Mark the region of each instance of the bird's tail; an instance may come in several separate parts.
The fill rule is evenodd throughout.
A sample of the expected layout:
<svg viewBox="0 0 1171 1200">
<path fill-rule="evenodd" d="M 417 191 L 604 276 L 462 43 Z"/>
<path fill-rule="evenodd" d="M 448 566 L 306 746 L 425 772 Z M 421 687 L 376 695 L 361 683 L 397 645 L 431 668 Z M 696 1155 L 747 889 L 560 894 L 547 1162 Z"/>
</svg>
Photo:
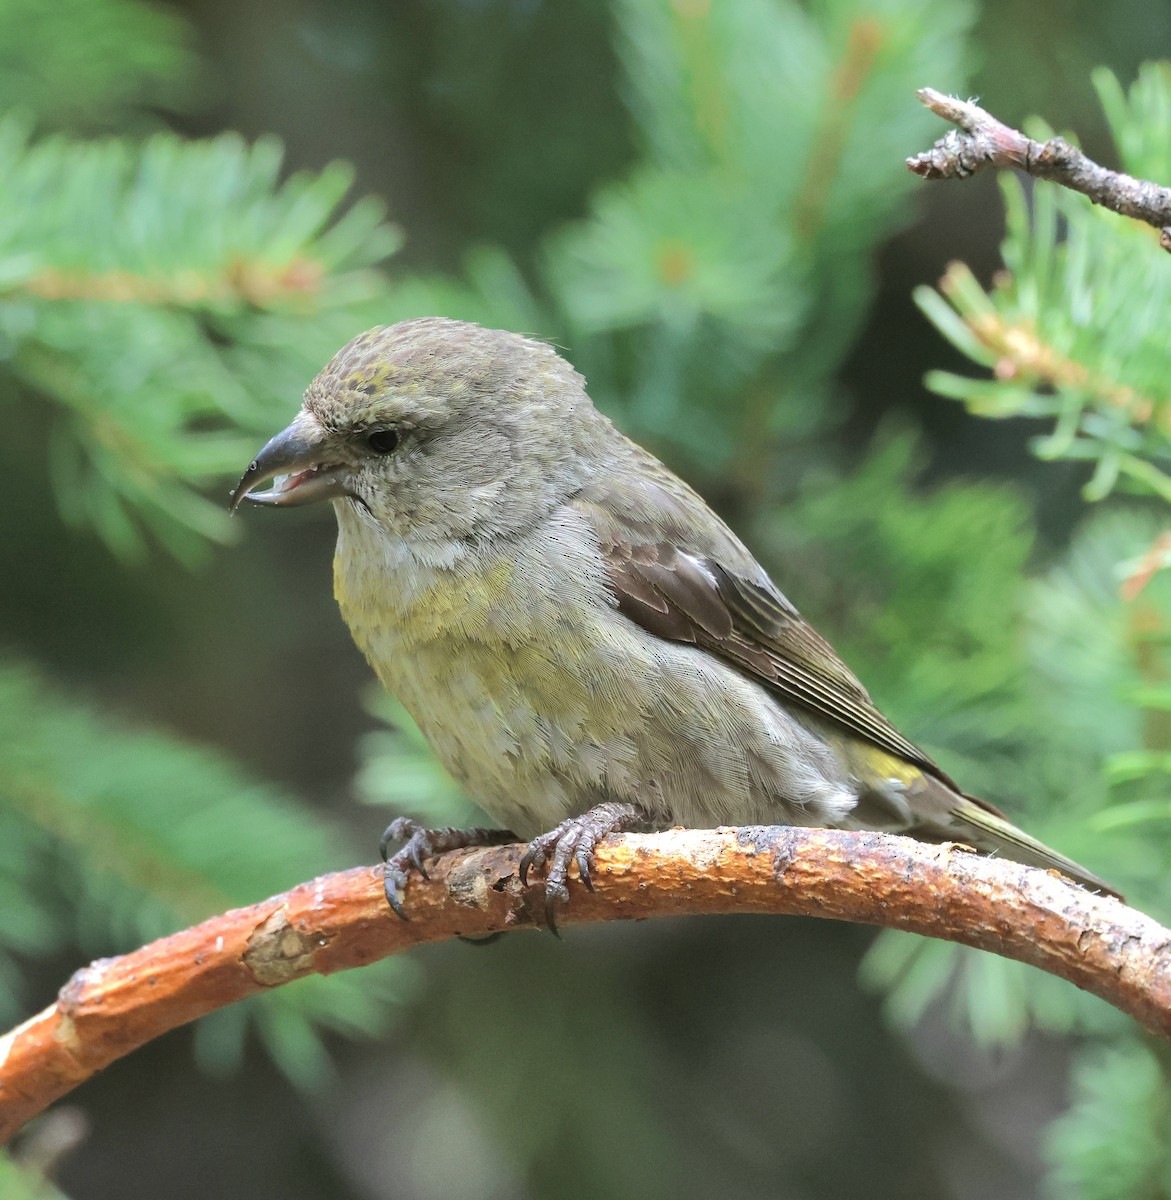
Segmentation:
<svg viewBox="0 0 1171 1200">
<path fill-rule="evenodd" d="M 1013 861 L 1059 871 L 1088 889 L 1123 899 L 1119 892 L 1083 866 L 1034 838 L 1008 821 L 1001 812 L 983 800 L 948 789 L 948 822 L 944 830 L 933 822 L 931 831 L 936 837 L 943 833 L 949 841 L 970 842 L 978 851 L 994 854 L 998 853 Z M 940 789 L 947 787 L 940 781 L 931 780 Z"/>
</svg>

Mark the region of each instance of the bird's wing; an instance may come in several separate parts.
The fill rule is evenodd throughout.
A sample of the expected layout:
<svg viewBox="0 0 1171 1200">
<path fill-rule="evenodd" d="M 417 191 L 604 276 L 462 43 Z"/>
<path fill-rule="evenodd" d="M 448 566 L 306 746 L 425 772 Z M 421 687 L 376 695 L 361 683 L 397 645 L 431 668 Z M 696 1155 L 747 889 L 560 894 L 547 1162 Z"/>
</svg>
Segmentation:
<svg viewBox="0 0 1171 1200">
<path fill-rule="evenodd" d="M 876 709 L 865 689 L 830 647 L 771 581 L 744 546 L 693 492 L 654 459 L 639 452 L 641 475 L 632 497 L 629 482 L 609 487 L 600 482 L 572 502 L 594 527 L 620 611 L 647 631 L 666 640 L 691 643 L 719 657 L 780 697 L 840 726 L 955 787 L 934 762 L 904 736 Z"/>
</svg>

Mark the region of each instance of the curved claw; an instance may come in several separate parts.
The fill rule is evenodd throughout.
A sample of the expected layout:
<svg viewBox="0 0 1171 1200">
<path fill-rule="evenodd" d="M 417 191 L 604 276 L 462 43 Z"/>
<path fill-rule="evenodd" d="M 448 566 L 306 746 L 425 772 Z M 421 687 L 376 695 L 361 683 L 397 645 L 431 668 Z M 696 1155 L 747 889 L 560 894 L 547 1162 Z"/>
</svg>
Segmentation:
<svg viewBox="0 0 1171 1200">
<path fill-rule="evenodd" d="M 423 854 L 423 839 L 412 837 L 403 848 L 403 852 L 408 855 L 412 864 L 425 880 L 429 881 L 430 877 L 426 869 Z"/>
<path fill-rule="evenodd" d="M 574 859 L 577 865 L 579 877 L 588 891 L 592 893 L 596 890 L 593 881 L 591 872 L 593 853 L 593 847 L 580 845 L 576 848 Z"/>
<path fill-rule="evenodd" d="M 388 850 L 391 842 L 407 841 L 413 838 L 416 833 L 424 832 L 416 822 L 406 817 L 398 817 L 391 821 L 384 831 L 380 840 L 379 848 L 381 857 L 384 862 L 388 861 Z"/>
<path fill-rule="evenodd" d="M 544 907 L 547 926 L 550 932 L 561 941 L 562 937 L 556 921 L 556 908 L 558 903 L 568 903 L 569 895 L 568 890 L 565 886 L 547 885 L 545 891 Z"/>
<path fill-rule="evenodd" d="M 633 805 L 616 802 L 607 802 L 598 805 L 581 815 L 563 821 L 553 829 L 533 839 L 519 861 L 518 872 L 522 885 L 528 886 L 529 871 L 549 864 L 546 872 L 544 906 L 546 921 L 551 932 L 560 937 L 555 917 L 557 905 L 569 903 L 569 891 L 567 886 L 570 863 L 575 863 L 583 885 L 592 893 L 595 889 L 592 873 L 595 847 L 608 834 L 648 824 L 648 816 Z"/>
<path fill-rule="evenodd" d="M 402 896 L 412 868 L 426 880 L 430 880 L 425 861 L 447 851 L 478 845 L 497 845 L 517 841 L 512 831 L 476 828 L 464 830 L 451 828 L 430 830 L 422 827 L 408 817 L 398 817 L 388 825 L 380 840 L 380 854 L 386 865 L 383 874 L 384 890 L 389 906 L 402 920 L 410 920 L 403 909 Z M 405 843 L 392 855 L 388 853 L 390 844 L 397 841 Z"/>
<path fill-rule="evenodd" d="M 404 874 L 394 869 L 388 863 L 383 876 L 384 892 L 389 905 L 396 915 L 404 921 L 410 921 L 410 917 L 404 911 L 400 894 L 406 882 L 406 878 Z"/>
<path fill-rule="evenodd" d="M 545 834 L 533 839 L 522 856 L 518 866 L 518 874 L 523 886 L 528 886 L 528 875 L 530 870 L 542 868 L 547 860 L 546 841 L 553 834 Z"/>
</svg>

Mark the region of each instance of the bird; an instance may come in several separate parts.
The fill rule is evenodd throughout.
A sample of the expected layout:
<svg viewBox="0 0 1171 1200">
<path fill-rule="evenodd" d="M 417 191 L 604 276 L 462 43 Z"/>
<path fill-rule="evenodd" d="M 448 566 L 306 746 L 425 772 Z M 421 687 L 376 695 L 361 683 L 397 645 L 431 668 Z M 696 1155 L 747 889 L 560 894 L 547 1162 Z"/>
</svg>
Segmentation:
<svg viewBox="0 0 1171 1200">
<path fill-rule="evenodd" d="M 778 587 L 744 544 L 687 483 L 623 433 L 591 403 L 584 378 L 545 341 L 442 317 L 421 317 L 365 331 L 343 347 L 310 383 L 296 419 L 261 448 L 231 495 L 232 512 L 243 502 L 280 509 L 329 500 L 337 516 L 334 594 L 354 640 L 384 686 L 406 707 L 446 769 L 501 828 L 428 830 L 400 816 L 381 839 L 386 897 L 400 917 L 411 872 L 445 849 L 526 840 L 520 878 L 543 869 L 547 919 L 554 931 L 573 865 L 588 888 L 598 841 L 616 831 L 765 824 L 884 831 L 973 849 L 1060 872 L 1086 888 L 1117 896 L 1103 879 L 1018 828 L 994 805 L 969 795 L 880 712 L 863 685 Z"/>
</svg>

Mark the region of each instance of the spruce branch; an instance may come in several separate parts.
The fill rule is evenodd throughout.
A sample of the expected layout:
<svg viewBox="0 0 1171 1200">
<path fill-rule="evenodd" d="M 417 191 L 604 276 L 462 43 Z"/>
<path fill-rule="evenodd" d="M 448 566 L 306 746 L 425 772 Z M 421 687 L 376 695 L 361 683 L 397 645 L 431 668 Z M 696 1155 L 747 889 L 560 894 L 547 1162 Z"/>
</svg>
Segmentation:
<svg viewBox="0 0 1171 1200">
<path fill-rule="evenodd" d="M 950 302 L 978 344 L 978 353 L 987 361 L 997 382 L 1024 384 L 1035 390 L 1048 389 L 1054 393 L 1078 393 L 1094 406 L 1121 414 L 1129 425 L 1137 428 L 1153 422 L 1162 433 L 1171 429 L 1171 411 L 1155 396 L 1145 393 L 1074 356 L 1039 329 L 1031 313 L 1012 313 L 987 301 L 970 267 L 958 261 L 948 266 L 938 286 L 939 293 Z M 971 410 L 999 416 L 996 393 L 989 395 L 984 407 L 974 400 Z M 925 309 L 931 309 L 930 290 L 925 288 L 916 292 L 916 298 Z"/>
<path fill-rule="evenodd" d="M 561 925 L 667 916 L 744 912 L 816 916 L 903 929 L 988 950 L 1041 968 L 1098 995 L 1163 1037 L 1171 1037 L 1171 931 L 1114 899 L 1093 894 L 1053 873 L 892 835 L 783 827 L 706 830 L 610 837 L 598 848 L 594 893 L 574 881 Z M 56 1003 L 0 1038 L 0 1143 L 35 1115 L 113 1061 L 163 1033 L 238 1000 L 310 974 L 327 974 L 364 965 L 424 943 L 543 926 L 542 889 L 521 887 L 516 870 L 523 847 L 512 845 L 447 854 L 434 862 L 429 881 L 413 877 L 406 891 L 407 922 L 389 914 L 379 869 L 364 867 L 318 878 L 248 908 L 233 910 L 117 958 L 99 960 L 77 972 L 62 990 Z"/>
<path fill-rule="evenodd" d="M 986 167 L 1020 170 L 1038 178 L 1046 179 L 1087 196 L 1093 203 L 1160 229 L 1161 248 L 1171 251 L 1171 189 L 1105 168 L 1059 136 L 1041 143 L 1006 125 L 973 102 L 950 97 L 929 88 L 918 89 L 917 97 L 930 111 L 959 127 L 938 140 L 931 149 L 906 159 L 908 169 L 928 180 L 967 178 Z"/>
<path fill-rule="evenodd" d="M 274 267 L 263 262 L 251 262 L 239 256 L 211 273 L 188 270 L 162 277 L 122 270 L 92 271 L 67 271 L 49 267 L 33 273 L 0 292 L 2 296 L 25 294 L 45 300 L 143 304 L 194 308 L 243 303 L 262 309 L 287 299 L 312 296 L 321 291 L 327 275 L 322 264 L 310 257 L 298 257 Z"/>
</svg>

